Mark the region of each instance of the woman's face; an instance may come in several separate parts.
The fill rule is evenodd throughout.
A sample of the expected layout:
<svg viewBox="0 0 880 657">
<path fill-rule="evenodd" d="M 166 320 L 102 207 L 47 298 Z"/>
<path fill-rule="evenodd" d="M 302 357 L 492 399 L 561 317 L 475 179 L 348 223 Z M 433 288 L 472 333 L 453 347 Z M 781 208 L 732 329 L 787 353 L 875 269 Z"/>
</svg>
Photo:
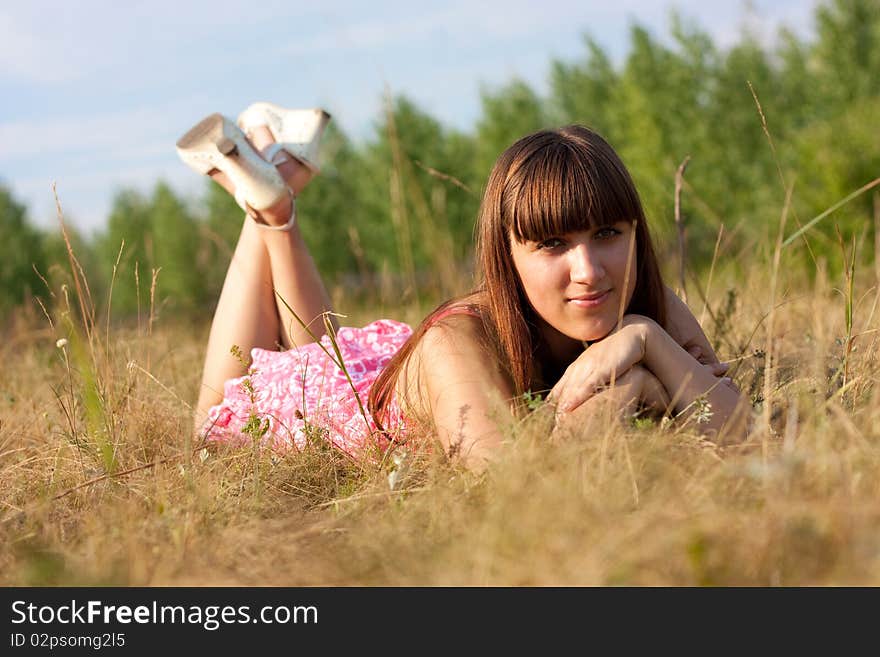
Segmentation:
<svg viewBox="0 0 880 657">
<path fill-rule="evenodd" d="M 583 349 L 581 342 L 598 340 L 609 334 L 615 327 L 622 309 L 626 308 L 633 294 L 637 268 L 634 244 L 627 278 L 627 264 L 636 225 L 626 220 L 611 225 L 561 235 L 539 242 L 518 242 L 511 234 L 510 238 L 513 260 L 527 298 L 542 321 L 541 329 L 553 352 L 559 354 L 568 349 Z"/>
</svg>

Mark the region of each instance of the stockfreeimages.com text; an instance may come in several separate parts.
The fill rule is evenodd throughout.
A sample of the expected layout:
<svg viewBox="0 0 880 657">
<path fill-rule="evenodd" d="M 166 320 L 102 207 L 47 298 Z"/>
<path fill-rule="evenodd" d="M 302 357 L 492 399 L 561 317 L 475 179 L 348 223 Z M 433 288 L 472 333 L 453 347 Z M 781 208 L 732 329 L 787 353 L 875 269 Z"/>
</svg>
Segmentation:
<svg viewBox="0 0 880 657">
<path fill-rule="evenodd" d="M 252 615 L 250 606 L 190 605 L 160 605 L 156 600 L 150 605 L 107 605 L 98 600 L 90 600 L 83 603 L 73 600 L 68 604 L 56 605 L 37 605 L 19 600 L 12 603 L 13 618 L 12 623 L 48 624 L 52 623 L 69 624 L 117 623 L 124 624 L 134 623 L 145 624 L 198 624 L 211 631 L 218 629 L 223 624 L 263 623 L 268 624 L 307 623 L 318 624 L 318 611 L 315 606 L 263 606 Z"/>
</svg>

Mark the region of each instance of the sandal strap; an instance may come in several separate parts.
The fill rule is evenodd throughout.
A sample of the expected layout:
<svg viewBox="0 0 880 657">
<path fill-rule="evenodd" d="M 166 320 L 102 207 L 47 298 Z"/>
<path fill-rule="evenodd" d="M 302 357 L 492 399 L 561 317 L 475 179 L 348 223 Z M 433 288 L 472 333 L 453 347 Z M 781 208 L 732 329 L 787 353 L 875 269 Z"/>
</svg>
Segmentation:
<svg viewBox="0 0 880 657">
<path fill-rule="evenodd" d="M 282 142 L 273 142 L 261 153 L 264 159 L 277 167 L 287 161 L 294 160 L 307 167 L 314 173 L 318 173 L 320 170 L 316 164 L 301 154 L 302 148 L 295 148 L 293 144 Z M 275 158 L 278 153 L 282 154 L 285 158 L 276 162 Z"/>
<path fill-rule="evenodd" d="M 279 162 L 274 161 L 276 155 L 280 152 L 284 150 L 284 145 L 273 141 L 273 143 L 266 147 L 263 152 L 262 155 L 265 160 L 270 163 L 276 165 L 283 163 L 286 159 Z"/>
<path fill-rule="evenodd" d="M 276 231 L 289 232 L 295 224 L 297 215 L 296 206 L 296 198 L 292 191 L 288 187 L 288 192 L 291 204 L 291 213 L 287 222 L 282 225 L 271 225 L 266 223 L 260 218 L 258 213 L 248 206 L 246 212 L 253 222 L 261 229 L 271 231 Z"/>
<path fill-rule="evenodd" d="M 233 195 L 236 202 L 244 211 L 250 215 L 252 210 L 247 201 L 244 191 L 240 188 L 236 188 Z"/>
</svg>

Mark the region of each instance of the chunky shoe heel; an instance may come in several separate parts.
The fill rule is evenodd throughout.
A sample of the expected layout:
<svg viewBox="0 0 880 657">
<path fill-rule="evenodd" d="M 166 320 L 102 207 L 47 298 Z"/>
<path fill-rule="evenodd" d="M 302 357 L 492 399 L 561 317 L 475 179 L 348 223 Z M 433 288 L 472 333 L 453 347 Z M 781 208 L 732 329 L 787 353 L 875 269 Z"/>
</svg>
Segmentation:
<svg viewBox="0 0 880 657">
<path fill-rule="evenodd" d="M 229 156 L 233 155 L 237 153 L 237 149 L 234 142 L 230 139 L 224 137 L 217 145 L 218 151 L 224 155 Z"/>
<path fill-rule="evenodd" d="M 269 208 L 290 192 L 275 167 L 260 156 L 250 144 L 242 131 L 229 119 L 215 112 L 202 120 L 181 137 L 176 144 L 178 154 L 187 165 L 202 174 L 208 174 L 216 170 L 224 173 L 234 185 L 236 202 L 248 213 Z"/>
<path fill-rule="evenodd" d="M 267 148 L 263 154 L 266 160 L 273 161 L 278 152 L 283 151 L 300 161 L 315 173 L 319 173 L 319 144 L 324 131 L 332 116 L 321 108 L 301 109 L 288 109 L 269 102 L 256 102 L 238 116 L 238 124 L 247 134 L 259 126 L 267 126 L 276 143 Z"/>
</svg>

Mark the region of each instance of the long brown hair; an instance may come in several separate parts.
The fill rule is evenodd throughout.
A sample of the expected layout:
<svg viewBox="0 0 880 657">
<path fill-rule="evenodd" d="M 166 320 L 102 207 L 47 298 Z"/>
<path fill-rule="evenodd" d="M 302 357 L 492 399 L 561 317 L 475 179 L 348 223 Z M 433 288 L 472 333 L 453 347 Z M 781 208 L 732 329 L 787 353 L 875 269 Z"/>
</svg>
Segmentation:
<svg viewBox="0 0 880 657">
<path fill-rule="evenodd" d="M 477 285 L 471 294 L 448 301 L 430 313 L 376 380 L 370 392 L 369 408 L 378 424 L 385 413 L 400 375 L 416 345 L 438 315 L 453 306 L 465 303 L 480 314 L 489 343 L 512 382 L 517 396 L 551 382 L 543 380 L 543 369 L 536 359 L 542 345 L 536 313 L 527 300 L 511 255 L 511 237 L 520 241 L 541 241 L 564 234 L 627 221 L 635 223 L 636 286 L 626 312 L 643 314 L 665 326 L 665 305 L 662 279 L 639 195 L 629 174 L 616 152 L 601 136 L 584 126 L 572 125 L 556 130 L 543 130 L 520 139 L 501 154 L 492 169 L 482 199 L 476 229 L 476 259 Z"/>
</svg>

